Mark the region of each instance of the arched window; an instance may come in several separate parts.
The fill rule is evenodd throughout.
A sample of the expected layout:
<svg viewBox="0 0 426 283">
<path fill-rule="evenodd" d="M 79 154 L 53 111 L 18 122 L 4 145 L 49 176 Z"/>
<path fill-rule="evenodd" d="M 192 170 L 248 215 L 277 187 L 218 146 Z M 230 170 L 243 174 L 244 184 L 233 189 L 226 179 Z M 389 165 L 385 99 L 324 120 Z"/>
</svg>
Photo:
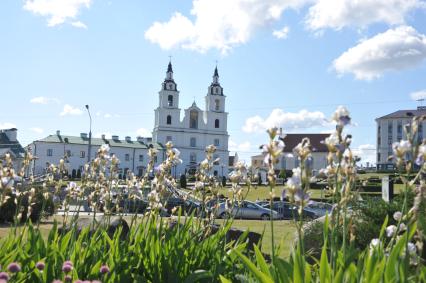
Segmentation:
<svg viewBox="0 0 426 283">
<path fill-rule="evenodd" d="M 171 125 L 172 121 L 172 118 L 170 114 L 169 116 L 168 114 L 166 123 L 169 125 Z"/>
<path fill-rule="evenodd" d="M 172 95 L 168 95 L 168 106 L 171 106 L 169 107 L 173 106 L 173 96 Z"/>
<path fill-rule="evenodd" d="M 219 128 L 220 126 L 220 124 L 219 119 L 216 119 L 215 122 L 215 128 Z"/>
<path fill-rule="evenodd" d="M 220 103 L 219 99 L 216 99 L 215 102 L 215 110 L 218 111 L 220 110 Z"/>
<path fill-rule="evenodd" d="M 191 110 L 190 113 L 190 128 L 197 129 L 198 127 L 198 112 L 195 110 Z"/>
</svg>

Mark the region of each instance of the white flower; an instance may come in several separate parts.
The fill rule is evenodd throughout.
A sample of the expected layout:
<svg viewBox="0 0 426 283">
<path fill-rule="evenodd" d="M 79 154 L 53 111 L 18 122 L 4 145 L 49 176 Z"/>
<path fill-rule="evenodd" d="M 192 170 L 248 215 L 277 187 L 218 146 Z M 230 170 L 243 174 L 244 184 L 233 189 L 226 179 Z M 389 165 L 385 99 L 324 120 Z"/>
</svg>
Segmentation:
<svg viewBox="0 0 426 283">
<path fill-rule="evenodd" d="M 386 228 L 386 234 L 388 238 L 389 236 L 389 238 L 393 236 L 396 232 L 397 231 L 397 227 L 395 225 L 391 225 Z"/>
<path fill-rule="evenodd" d="M 407 228 L 405 224 L 404 223 L 400 223 L 399 227 L 400 231 L 405 231 Z"/>
<path fill-rule="evenodd" d="M 400 221 L 402 218 L 402 213 L 399 211 L 398 211 L 393 214 L 393 218 L 397 221 Z"/>
<path fill-rule="evenodd" d="M 370 244 L 370 248 L 374 248 L 379 246 L 381 242 L 380 241 L 378 238 L 373 238 L 375 239 L 372 239 Z"/>
<path fill-rule="evenodd" d="M 415 245 L 413 243 L 409 242 L 407 246 L 408 251 L 410 255 L 416 255 L 417 250 Z"/>
<path fill-rule="evenodd" d="M 302 184 L 301 179 L 301 168 L 299 167 L 292 169 L 293 175 L 287 180 L 286 185 L 288 189 L 293 191 L 294 192 L 298 189 L 300 189 Z"/>
<path fill-rule="evenodd" d="M 399 158 L 403 158 L 406 153 L 410 151 L 411 151 L 411 143 L 407 140 L 402 140 L 399 142 L 394 142 L 392 146 L 395 157 L 396 156 Z"/>
<path fill-rule="evenodd" d="M 343 106 L 338 106 L 338 107 L 334 113 L 332 119 L 334 121 L 339 124 L 339 125 L 344 126 L 349 124 L 351 120 L 349 111 Z"/>
</svg>

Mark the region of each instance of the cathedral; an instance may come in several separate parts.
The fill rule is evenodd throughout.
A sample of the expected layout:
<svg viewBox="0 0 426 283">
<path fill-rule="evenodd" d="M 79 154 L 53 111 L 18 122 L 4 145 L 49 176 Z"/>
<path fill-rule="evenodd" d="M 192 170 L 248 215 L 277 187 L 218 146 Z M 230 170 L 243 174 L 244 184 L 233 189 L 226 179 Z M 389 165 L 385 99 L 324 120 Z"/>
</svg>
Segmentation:
<svg viewBox="0 0 426 283">
<path fill-rule="evenodd" d="M 215 68 L 212 82 L 208 88 L 205 98 L 205 110 L 200 109 L 195 102 L 189 107 L 185 109 L 181 119 L 181 109 L 179 105 L 179 92 L 173 77 L 173 70 L 171 62 L 169 62 L 165 79 L 159 92 L 159 105 L 155 110 L 155 122 L 153 132 L 153 141 L 162 144 L 171 141 L 174 145 L 181 153 L 182 163 L 173 168 L 172 174 L 178 178 L 181 174 L 193 174 L 199 164 L 205 157 L 205 147 L 212 144 L 217 148 L 214 158 L 220 158 L 220 161 L 215 163 L 212 173 L 217 176 L 228 176 L 228 162 L 229 156 L 228 145 L 227 118 L 228 114 L 225 110 L 225 100 L 226 96 L 223 93 L 223 89 L 219 82 L 219 76 L 217 68 Z"/>
</svg>

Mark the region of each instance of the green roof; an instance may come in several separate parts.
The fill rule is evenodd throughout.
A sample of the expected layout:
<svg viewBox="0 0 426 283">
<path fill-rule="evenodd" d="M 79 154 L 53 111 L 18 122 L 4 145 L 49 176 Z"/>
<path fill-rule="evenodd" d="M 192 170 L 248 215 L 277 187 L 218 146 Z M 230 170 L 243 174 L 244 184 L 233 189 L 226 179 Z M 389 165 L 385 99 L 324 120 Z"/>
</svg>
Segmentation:
<svg viewBox="0 0 426 283">
<path fill-rule="evenodd" d="M 92 138 L 90 143 L 94 146 L 100 146 L 107 143 L 112 147 L 121 147 L 130 148 L 147 149 L 151 145 L 158 149 L 164 149 L 163 145 L 159 143 L 147 143 L 136 141 L 116 140 L 112 139 Z M 73 144 L 88 145 L 89 138 L 84 138 L 80 136 L 53 135 L 50 135 L 42 139 L 36 141 L 36 142 L 59 143 Z"/>
</svg>

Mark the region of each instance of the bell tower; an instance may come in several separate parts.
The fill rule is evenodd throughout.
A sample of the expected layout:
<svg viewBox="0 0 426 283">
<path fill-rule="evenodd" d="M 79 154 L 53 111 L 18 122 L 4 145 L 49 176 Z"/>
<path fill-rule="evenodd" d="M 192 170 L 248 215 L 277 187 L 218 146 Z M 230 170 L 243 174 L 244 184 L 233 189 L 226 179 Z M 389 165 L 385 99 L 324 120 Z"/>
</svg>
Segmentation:
<svg viewBox="0 0 426 283">
<path fill-rule="evenodd" d="M 219 112 L 225 112 L 225 97 L 223 93 L 223 89 L 219 82 L 219 76 L 217 67 L 216 65 L 213 76 L 213 80 L 209 87 L 208 88 L 208 93 L 205 98 L 206 100 L 206 111 Z"/>
</svg>

